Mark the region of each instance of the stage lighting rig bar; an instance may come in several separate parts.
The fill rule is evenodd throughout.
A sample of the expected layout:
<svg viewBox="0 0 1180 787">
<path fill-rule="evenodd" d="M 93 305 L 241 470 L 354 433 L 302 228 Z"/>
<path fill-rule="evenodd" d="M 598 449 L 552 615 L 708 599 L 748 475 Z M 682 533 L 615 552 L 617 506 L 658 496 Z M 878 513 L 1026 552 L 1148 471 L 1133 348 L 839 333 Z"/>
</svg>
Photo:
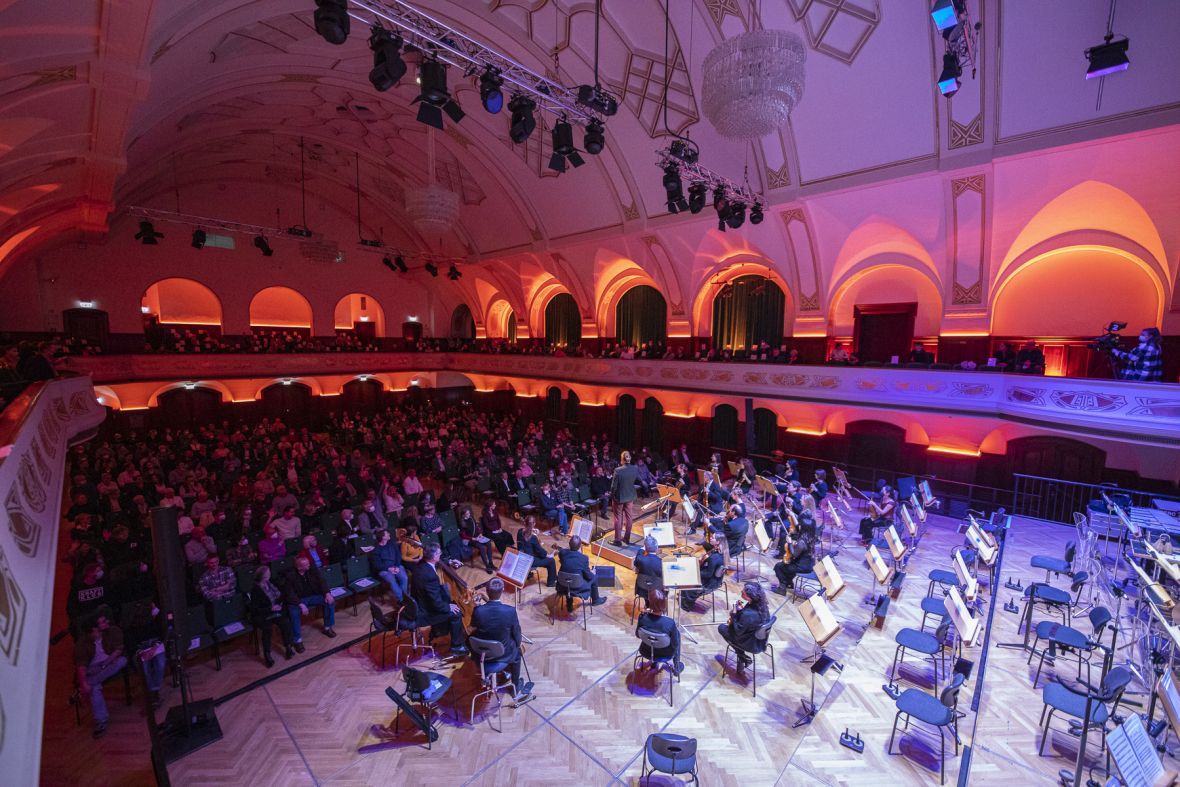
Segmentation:
<svg viewBox="0 0 1180 787">
<path fill-rule="evenodd" d="M 545 77 L 473 39 L 402 0 L 349 0 L 349 16 L 367 26 L 394 27 L 406 43 L 439 60 L 462 70 L 464 74 L 477 75 L 489 67 L 495 69 L 504 84 L 505 93 L 526 92 L 536 102 L 537 108 L 558 116 L 564 116 L 571 122 L 584 126 L 592 122 L 602 122 L 600 115 L 577 101 L 577 92 Z"/>
<path fill-rule="evenodd" d="M 207 230 L 214 230 L 252 236 L 265 236 L 273 238 L 287 235 L 287 231 L 279 228 L 244 223 L 150 208 L 132 206 L 126 209 L 129 215 L 155 222 L 165 222 L 186 225 Z"/>
<path fill-rule="evenodd" d="M 977 64 L 978 42 L 978 33 L 983 25 L 972 21 L 967 3 L 963 3 L 956 15 L 957 25 L 951 30 L 960 34 L 955 35 L 950 31 L 944 32 L 945 46 L 945 51 L 954 54 L 959 58 L 960 66 L 964 68 L 970 65 L 974 79 Z"/>
<path fill-rule="evenodd" d="M 695 161 L 689 161 L 674 155 L 670 147 L 656 151 L 658 168 L 663 169 L 670 164 L 677 167 L 681 177 L 686 184 L 705 183 L 711 191 L 719 187 L 723 189 L 729 199 L 751 206 L 755 204 L 765 204 L 765 200 L 746 185 L 739 183 L 706 168 Z"/>
</svg>

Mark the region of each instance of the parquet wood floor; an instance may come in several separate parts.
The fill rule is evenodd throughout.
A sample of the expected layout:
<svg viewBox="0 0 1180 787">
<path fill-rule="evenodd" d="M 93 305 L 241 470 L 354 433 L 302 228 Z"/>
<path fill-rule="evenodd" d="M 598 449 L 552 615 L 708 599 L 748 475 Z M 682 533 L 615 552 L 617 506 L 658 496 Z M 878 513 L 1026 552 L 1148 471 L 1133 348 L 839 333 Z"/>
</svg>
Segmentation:
<svg viewBox="0 0 1180 787">
<path fill-rule="evenodd" d="M 392 721 L 394 707 L 384 695 L 386 685 L 402 689 L 401 673 L 393 667 L 394 641 L 387 642 L 387 670 L 359 643 L 218 706 L 225 738 L 169 767 L 174 784 L 375 785 L 610 785 L 639 783 L 644 739 L 662 729 L 698 738 L 702 785 L 938 784 L 938 738 L 919 724 L 899 733 L 892 757 L 885 752 L 896 706 L 883 690 L 894 654 L 894 636 L 903 627 L 918 627 L 930 569 L 950 567 L 950 550 L 962 542 L 955 522 L 937 515 L 910 563 L 907 578 L 881 629 L 868 627 L 872 578 L 852 537 L 836 561 L 849 588 L 832 606 L 844 629 L 827 649 L 845 667 L 815 680 L 820 713 L 810 725 L 792 728 L 809 689 L 811 641 L 794 598 L 769 595 L 779 621 L 773 634 L 776 674 L 772 679 L 767 658 L 759 662 L 757 698 L 719 659 L 725 648 L 713 624 L 690 629 L 700 643 L 684 642 L 685 670 L 669 707 L 666 676 L 631 672 L 636 642 L 630 618 L 634 574 L 618 570 L 619 584 L 582 630 L 580 610 L 550 623 L 551 591 L 539 597 L 531 586 L 519 603 L 523 630 L 535 643 L 525 648 L 537 698 L 521 708 L 503 707 L 500 734 L 490 728 L 486 703 L 469 719 L 470 700 L 478 688 L 478 671 L 471 662 L 441 668 L 456 681 L 446 702 L 440 738 L 428 752 L 417 734 L 406 732 L 390 749 L 359 755 L 357 748 L 375 742 L 369 727 Z M 972 784 L 1050 784 L 1059 768 L 1070 767 L 1078 744 L 1058 721 L 1045 757 L 1038 757 L 1040 697 L 1022 653 L 992 648 L 978 725 L 969 705 L 976 680 L 968 681 L 961 698 L 960 740 L 973 746 Z M 108 688 L 113 720 L 107 737 L 92 742 L 87 727 L 75 728 L 62 677 L 69 643 L 52 648 L 42 772 L 44 784 L 150 784 L 144 710 L 122 705 L 114 684 Z M 221 697 L 268 674 L 244 637 L 216 672 L 211 659 L 190 665 L 196 697 Z M 1004 576 L 1044 579 L 1027 566 L 1031 554 L 1059 552 L 1070 529 L 1018 520 L 1010 537 Z M 336 619 L 340 639 L 329 641 L 309 626 L 305 659 L 368 631 L 368 611 L 354 617 L 343 609 Z M 933 688 L 931 665 L 910 655 L 902 672 L 901 687 Z M 1015 639 L 1016 617 L 997 609 L 993 643 Z M 862 756 L 838 745 L 838 736 L 846 727 L 860 734 L 866 745 Z M 751 558 L 748 572 L 772 583 L 771 561 Z M 955 783 L 961 761 L 948 738 L 947 783 Z M 474 585 L 486 580 L 484 572 L 460 569 Z M 707 612 L 685 615 L 685 622 L 709 622 Z M 740 584 L 730 581 L 731 601 L 740 594 Z M 652 785 L 684 783 L 669 779 L 651 779 Z M 978 647 L 964 654 L 979 663 Z M 177 698 L 166 686 L 165 704 Z"/>
</svg>

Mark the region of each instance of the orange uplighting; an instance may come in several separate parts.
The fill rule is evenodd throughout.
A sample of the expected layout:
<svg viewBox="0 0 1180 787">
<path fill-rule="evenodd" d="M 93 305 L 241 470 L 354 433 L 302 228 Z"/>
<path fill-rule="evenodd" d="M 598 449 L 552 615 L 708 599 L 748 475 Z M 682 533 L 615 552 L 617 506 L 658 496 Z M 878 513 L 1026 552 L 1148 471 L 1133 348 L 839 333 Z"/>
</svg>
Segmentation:
<svg viewBox="0 0 1180 787">
<path fill-rule="evenodd" d="M 802 427 L 788 427 L 787 430 L 790 433 L 812 436 L 825 436 L 828 432 L 825 430 L 819 430 Z"/>
<path fill-rule="evenodd" d="M 493 392 L 497 389 L 476 388 L 475 391 L 481 393 L 488 393 Z"/>
<path fill-rule="evenodd" d="M 676 418 L 687 419 L 691 419 L 697 417 L 691 413 L 678 413 L 666 412 L 665 415 L 671 417 Z"/>
<path fill-rule="evenodd" d="M 537 394 L 521 393 L 516 393 L 516 397 L 527 398 L 537 398 Z"/>
<path fill-rule="evenodd" d="M 988 332 L 958 331 L 947 331 L 940 334 L 941 337 L 986 337 L 990 335 Z"/>
<path fill-rule="evenodd" d="M 118 409 L 123 412 L 132 411 L 147 410 L 150 408 L 147 406 L 125 406 Z"/>
<path fill-rule="evenodd" d="M 932 445 L 927 447 L 927 451 L 931 452 L 972 457 L 979 457 L 982 453 L 977 449 L 968 449 L 946 446 L 938 446 Z"/>
<path fill-rule="evenodd" d="M 339 396 L 343 393 L 338 391 L 339 392 L 322 392 L 321 391 L 320 396 Z"/>
<path fill-rule="evenodd" d="M 826 338 L 827 335 L 826 332 L 803 332 L 799 333 L 795 333 L 792 338 Z"/>
<path fill-rule="evenodd" d="M 159 320 L 159 325 L 186 325 L 208 327 L 220 327 L 220 323 L 214 322 L 168 320 L 163 319 Z"/>
<path fill-rule="evenodd" d="M 583 401 L 578 404 L 583 406 L 594 407 L 602 407 L 606 406 L 606 402 L 589 402 Z"/>
</svg>

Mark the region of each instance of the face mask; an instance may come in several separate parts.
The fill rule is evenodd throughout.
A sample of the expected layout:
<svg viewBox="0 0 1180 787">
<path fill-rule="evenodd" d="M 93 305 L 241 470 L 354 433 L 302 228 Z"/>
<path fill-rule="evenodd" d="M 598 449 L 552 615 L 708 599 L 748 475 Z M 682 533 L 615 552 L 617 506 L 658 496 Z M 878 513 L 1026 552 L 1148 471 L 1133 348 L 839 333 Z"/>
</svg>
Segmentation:
<svg viewBox="0 0 1180 787">
<path fill-rule="evenodd" d="M 103 571 L 99 570 L 94 573 L 94 577 L 96 581 L 98 581 L 102 579 L 104 575 Z"/>
</svg>

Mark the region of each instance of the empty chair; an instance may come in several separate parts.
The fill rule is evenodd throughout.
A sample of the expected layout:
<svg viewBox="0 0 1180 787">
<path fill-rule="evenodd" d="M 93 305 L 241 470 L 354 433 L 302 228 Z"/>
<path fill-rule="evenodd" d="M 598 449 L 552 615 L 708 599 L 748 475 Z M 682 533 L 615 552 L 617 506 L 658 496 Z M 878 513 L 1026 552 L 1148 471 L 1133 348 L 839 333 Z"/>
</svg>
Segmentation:
<svg viewBox="0 0 1180 787">
<path fill-rule="evenodd" d="M 422 638 L 422 631 L 430 628 L 430 624 L 418 624 L 419 611 L 417 603 L 408 593 L 403 599 L 403 605 L 397 614 L 396 629 L 399 633 L 405 631 L 410 632 L 410 642 L 400 642 L 395 649 L 395 666 L 400 658 L 400 653 L 403 648 L 408 648 L 412 656 L 419 651 L 425 652 L 429 651 L 433 657 L 437 657 L 435 650 L 429 643 L 429 634 Z"/>
<path fill-rule="evenodd" d="M 1073 561 L 1076 553 L 1076 547 L 1075 542 L 1071 541 L 1066 544 L 1063 558 L 1059 558 L 1049 555 L 1036 555 L 1031 558 L 1030 565 L 1034 568 L 1045 570 L 1045 583 L 1050 581 L 1050 572 L 1058 575 L 1071 574 Z"/>
<path fill-rule="evenodd" d="M 906 718 L 905 726 L 907 730 L 911 720 L 916 719 L 938 729 L 940 739 L 940 783 L 945 783 L 945 738 L 944 729 L 949 728 L 955 742 L 955 755 L 959 754 L 959 739 L 957 731 L 957 701 L 960 690 L 965 680 L 965 675 L 956 672 L 952 679 L 938 697 L 916 688 L 907 688 L 896 700 L 897 711 L 887 752 L 891 755 L 898 722 L 903 714 Z"/>
<path fill-rule="evenodd" d="M 894 658 L 890 673 L 890 682 L 896 681 L 896 674 L 908 650 L 930 658 L 934 667 L 934 682 L 937 686 L 939 674 L 939 664 L 945 660 L 945 645 L 950 625 L 949 619 L 944 619 L 933 634 L 910 628 L 902 628 L 895 636 L 896 645 Z"/>
<path fill-rule="evenodd" d="M 691 776 L 694 784 L 699 784 L 697 772 L 697 739 L 669 733 L 657 733 L 649 735 L 645 744 L 641 780 L 645 782 L 650 773 L 658 772 L 674 775 L 687 774 Z"/>
<path fill-rule="evenodd" d="M 950 587 L 958 587 L 959 583 L 958 575 L 955 571 L 942 569 L 932 569 L 928 575 L 929 581 L 927 597 L 931 597 L 936 583 L 940 588 L 944 594 L 948 592 Z"/>
<path fill-rule="evenodd" d="M 940 598 L 931 596 L 927 596 L 921 600 L 920 605 L 923 613 L 919 631 L 924 631 L 929 616 L 934 615 L 938 617 L 940 621 L 946 618 L 948 613 L 946 608 L 945 597 Z"/>
<path fill-rule="evenodd" d="M 1041 719 L 1044 731 L 1038 754 L 1043 756 L 1043 749 L 1049 736 L 1050 724 L 1054 714 L 1059 712 L 1078 721 L 1079 726 L 1085 716 L 1086 696 L 1082 687 L 1070 688 L 1056 679 L 1044 687 L 1042 696 L 1044 703 Z M 1099 688 L 1096 699 L 1092 700 L 1088 726 L 1098 729 L 1101 734 L 1101 749 L 1105 749 L 1105 723 L 1114 713 L 1131 678 L 1131 674 L 1125 667 L 1115 667 L 1109 672 Z"/>
<path fill-rule="evenodd" d="M 1084 662 L 1087 669 L 1087 682 L 1090 678 L 1090 658 L 1094 650 L 1099 647 L 1102 634 L 1112 617 L 1107 607 L 1095 607 L 1090 611 L 1089 616 L 1092 630 L 1091 637 L 1087 637 L 1076 629 L 1050 621 L 1042 621 L 1035 626 L 1036 637 L 1028 658 L 1029 665 L 1041 639 L 1047 642 L 1045 649 L 1041 650 L 1037 671 L 1032 685 L 1036 688 L 1047 654 L 1051 661 L 1071 651 L 1078 657 L 1078 677 L 1081 678 L 1081 668 Z"/>
<path fill-rule="evenodd" d="M 381 637 L 381 668 L 385 668 L 385 639 L 390 630 L 397 634 L 397 618 L 391 620 L 372 597 L 369 597 L 368 602 L 372 618 L 370 626 L 366 649 L 371 652 L 373 637 L 379 633 Z"/>
</svg>

